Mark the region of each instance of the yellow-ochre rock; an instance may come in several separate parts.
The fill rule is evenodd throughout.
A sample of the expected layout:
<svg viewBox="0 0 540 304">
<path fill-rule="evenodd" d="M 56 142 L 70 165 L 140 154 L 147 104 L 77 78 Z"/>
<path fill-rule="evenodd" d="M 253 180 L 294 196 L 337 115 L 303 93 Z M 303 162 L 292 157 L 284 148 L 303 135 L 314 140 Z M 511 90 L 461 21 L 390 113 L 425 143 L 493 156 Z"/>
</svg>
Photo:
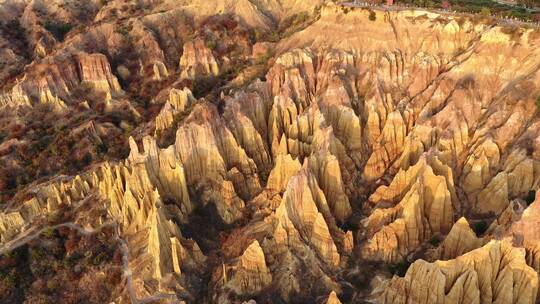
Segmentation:
<svg viewBox="0 0 540 304">
<path fill-rule="evenodd" d="M 182 72 L 181 76 L 184 78 L 193 79 L 197 77 L 212 76 L 217 76 L 219 73 L 219 66 L 211 50 L 206 47 L 204 40 L 200 39 L 196 39 L 196 40 L 188 42 L 184 46 L 183 54 L 180 60 L 180 68 Z"/>
<path fill-rule="evenodd" d="M 281 204 L 276 211 L 276 216 L 279 221 L 276 232 L 276 241 L 283 245 L 295 247 L 302 246 L 306 240 L 309 246 L 313 246 L 317 252 L 325 262 L 334 267 L 338 265 L 340 261 L 340 257 L 335 244 L 333 240 L 327 223 L 319 208 L 325 209 L 329 208 L 324 194 L 318 186 L 314 177 L 305 170 L 303 170 L 291 178 L 284 194 Z"/>
<path fill-rule="evenodd" d="M 9 27 L 20 22 L 22 37 L 12 37 L 12 30 L 0 31 L 0 200 L 0 236 L 0 245 L 7 249 L 56 220 L 65 220 L 92 230 L 111 224 L 123 251 L 123 278 L 113 302 L 235 302 L 332 303 L 373 300 L 378 303 L 535 303 L 537 295 L 540 260 L 539 202 L 530 199 L 540 185 L 540 124 L 536 107 L 540 76 L 540 37 L 535 29 L 482 22 L 468 16 L 415 9 L 389 10 L 352 8 L 319 0 L 175 0 L 129 2 L 117 0 L 80 2 L 35 0 L 6 3 L 0 12 Z M 77 26 L 61 39 L 56 38 L 42 19 L 45 14 Z M 389 271 L 412 262 L 404 277 L 388 277 Z M 72 156 L 78 162 L 63 169 L 54 165 Z"/>
<path fill-rule="evenodd" d="M 291 177 L 297 174 L 301 169 L 301 165 L 298 159 L 293 159 L 290 154 L 284 155 L 280 154 L 276 159 L 274 168 L 271 172 L 267 184 L 267 188 L 280 192 L 285 190 L 288 183 Z"/>
<path fill-rule="evenodd" d="M 387 284 L 385 290 L 378 299 L 380 303 L 535 303 L 538 289 L 538 276 L 535 270 L 526 264 L 525 250 L 513 247 L 511 243 L 504 241 L 492 241 L 484 246 L 449 261 L 438 261 L 431 264 L 420 259 L 412 264 L 403 278 L 395 276 Z"/>
<path fill-rule="evenodd" d="M 437 233 L 448 233 L 453 223 L 453 211 L 452 198 L 445 177 L 436 175 L 431 167 L 426 164 L 426 158 L 401 174 L 402 181 L 397 181 L 390 186 L 396 190 L 385 192 L 390 194 L 389 201 L 392 207 L 383 207 L 375 209 L 365 221 L 363 225 L 367 232 L 367 239 L 361 246 L 362 254 L 366 259 L 390 262 L 397 262 L 405 257 L 410 252 Z M 382 205 L 379 196 L 371 198 Z"/>
<path fill-rule="evenodd" d="M 240 257 L 233 276 L 232 276 L 231 281 L 227 285 L 234 289 L 237 294 L 255 294 L 268 286 L 272 281 L 272 276 L 266 264 L 264 253 L 259 243 L 255 240 L 244 252 Z"/>
<path fill-rule="evenodd" d="M 105 100 L 110 100 L 113 96 L 123 92 L 115 75 L 113 74 L 107 57 L 101 54 L 88 54 L 83 52 L 79 52 L 75 54 L 62 54 L 55 57 L 49 57 L 38 64 L 35 64 L 26 70 L 24 77 L 10 91 L 0 96 L 0 106 L 17 105 L 49 104 L 57 110 L 63 110 L 65 107 L 65 101 L 73 101 L 73 94 L 81 87 L 91 90 L 99 94 L 103 94 Z"/>
<path fill-rule="evenodd" d="M 387 169 L 388 169 L 401 153 L 403 148 L 406 135 L 406 129 L 405 124 L 401 115 L 399 112 L 393 112 L 389 114 L 388 119 L 378 139 L 376 139 L 374 150 L 365 166 L 363 175 L 367 182 L 373 181 L 381 177 Z"/>
<path fill-rule="evenodd" d="M 483 242 L 484 243 L 482 239 L 477 237 L 475 232 L 471 229 L 467 220 L 462 216 L 452 227 L 452 228 L 440 246 L 439 258 L 442 260 L 447 260 L 459 257 L 459 256 L 482 246 Z"/>
<path fill-rule="evenodd" d="M 335 291 L 332 291 L 328 297 L 326 304 L 340 304 L 342 303 L 337 296 Z"/>
<path fill-rule="evenodd" d="M 156 117 L 156 132 L 169 128 L 173 123 L 176 116 L 184 113 L 195 103 L 195 99 L 190 90 L 186 88 L 182 89 L 184 90 L 171 89 L 169 93 L 169 97 L 165 104 L 162 108 L 160 112 Z"/>
</svg>

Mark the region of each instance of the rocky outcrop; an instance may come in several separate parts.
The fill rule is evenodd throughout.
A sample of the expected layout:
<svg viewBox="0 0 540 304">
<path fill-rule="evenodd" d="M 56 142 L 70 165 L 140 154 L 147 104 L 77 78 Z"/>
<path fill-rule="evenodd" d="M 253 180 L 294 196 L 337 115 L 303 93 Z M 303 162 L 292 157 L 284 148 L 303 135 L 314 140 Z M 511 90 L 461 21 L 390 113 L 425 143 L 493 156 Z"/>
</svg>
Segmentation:
<svg viewBox="0 0 540 304">
<path fill-rule="evenodd" d="M 482 246 L 483 240 L 477 237 L 475 232 L 470 227 L 466 219 L 462 216 L 454 225 L 440 246 L 438 254 L 441 260 L 447 260 L 456 258 L 463 254 L 464 254 Z"/>
<path fill-rule="evenodd" d="M 203 204 L 213 201 L 222 220 L 227 223 L 231 223 L 241 217 L 241 210 L 244 206 L 243 200 L 254 196 L 261 188 L 255 163 L 247 156 L 245 150 L 240 147 L 232 134 L 219 117 L 217 110 L 213 105 L 205 103 L 196 105 L 184 124 L 177 130 L 174 151 L 176 156 L 184 166 L 188 183 L 199 197 Z"/>
<path fill-rule="evenodd" d="M 388 282 L 385 290 L 378 300 L 382 303 L 402 303 L 406 302 L 425 303 L 486 303 L 500 302 L 535 303 L 538 289 L 538 276 L 534 270 L 526 264 L 524 250 L 512 247 L 509 242 L 501 241 L 492 241 L 483 247 L 463 255 L 453 260 L 428 263 L 422 260 L 417 261 L 412 264 L 403 278 L 395 277 Z"/>
<path fill-rule="evenodd" d="M 389 199 L 388 203 L 396 205 L 389 207 L 376 208 L 363 223 L 367 233 L 367 239 L 362 246 L 362 251 L 365 258 L 373 260 L 379 260 L 389 262 L 396 262 L 404 258 L 412 251 L 434 235 L 438 233 L 448 233 L 453 223 L 453 212 L 452 197 L 444 176 L 437 175 L 432 167 L 428 165 L 427 156 L 423 156 L 419 162 L 405 171 L 400 171 L 390 186 L 377 190 L 370 199 L 382 205 L 385 198 Z"/>
<path fill-rule="evenodd" d="M 239 259 L 235 272 L 228 284 L 236 293 L 242 295 L 246 294 L 250 295 L 258 293 L 272 282 L 272 276 L 266 264 L 264 253 L 258 242 L 259 241 L 254 241 L 244 252 Z"/>
<path fill-rule="evenodd" d="M 203 39 L 196 39 L 196 40 L 188 42 L 184 45 L 182 57 L 180 59 L 180 69 L 182 78 L 193 79 L 206 76 L 217 76 L 219 73 L 219 66 L 210 49 L 208 49 Z"/>
<path fill-rule="evenodd" d="M 511 225 L 507 230 L 506 237 L 512 240 L 516 245 L 523 246 L 526 251 L 526 256 L 527 264 L 540 273 L 540 244 L 537 231 L 539 228 L 537 224 L 538 213 L 540 210 L 538 202 L 538 196 L 537 194 L 535 201 L 524 210 L 523 209 L 519 220 L 514 219 L 508 224 Z"/>
<path fill-rule="evenodd" d="M 159 131 L 165 130 L 172 126 L 177 116 L 187 113 L 187 112 L 196 101 L 194 97 L 189 89 L 186 88 L 182 90 L 171 89 L 169 93 L 169 97 L 162 108 L 160 112 L 157 116 L 155 120 L 156 126 L 156 132 L 161 132 Z"/>
<path fill-rule="evenodd" d="M 318 186 L 316 181 L 312 175 L 304 170 L 297 175 L 291 178 L 284 194 L 282 202 L 276 211 L 276 217 L 279 223 L 276 229 L 274 237 L 279 244 L 293 246 L 305 246 L 303 239 L 307 240 L 309 245 L 314 247 L 317 254 L 321 256 L 322 260 L 332 266 L 336 267 L 340 261 L 340 257 L 337 250 L 322 212 L 328 212 L 328 205 L 323 193 Z"/>
<path fill-rule="evenodd" d="M 276 159 L 274 168 L 271 172 L 269 176 L 267 184 L 267 188 L 273 190 L 280 192 L 285 191 L 287 185 L 291 177 L 295 175 L 299 172 L 301 168 L 301 164 L 297 159 L 293 159 L 290 154 L 284 155 L 279 155 Z"/>
<path fill-rule="evenodd" d="M 388 115 L 387 121 L 375 143 L 374 150 L 367 163 L 364 169 L 364 177 L 369 183 L 381 177 L 385 172 L 396 160 L 403 150 L 406 134 L 405 122 L 399 112 L 393 112 Z"/>
<path fill-rule="evenodd" d="M 336 291 L 332 291 L 328 297 L 326 304 L 341 304 L 341 302 L 338 298 L 335 292 Z"/>
<path fill-rule="evenodd" d="M 77 65 L 77 69 L 80 82 L 82 85 L 86 85 L 97 91 L 104 92 L 111 94 L 117 93 L 121 91 L 121 89 L 117 79 L 112 73 L 109 62 L 105 56 L 98 54 L 92 54 L 88 55 L 82 54 L 80 55 L 76 55 L 74 59 Z"/>
<path fill-rule="evenodd" d="M 192 208 L 188 196 L 182 169 L 178 164 L 176 169 L 170 167 L 164 154 L 159 155 L 164 163 L 160 163 L 156 151 L 156 146 L 152 146 L 148 140 L 145 144 L 148 153 L 140 156 L 136 150 L 132 151 L 131 159 L 124 165 L 112 165 L 106 164 L 94 172 L 71 180 L 61 181 L 40 188 L 36 196 L 25 203 L 19 210 L 1 215 L 2 243 L 7 243 L 26 223 L 34 221 L 43 214 L 52 214 L 61 208 L 76 207 L 96 195 L 108 201 L 103 206 L 112 219 L 117 223 L 121 235 L 127 239 L 127 243 L 130 248 L 145 248 L 132 256 L 129 261 L 135 279 L 141 283 L 150 278 L 160 280 L 173 272 L 181 276 L 184 265 L 196 265 L 204 262 L 205 258 L 196 243 L 183 237 L 177 225 L 171 221 L 172 217 L 183 219 L 188 215 Z M 176 205 L 166 206 L 160 193 L 165 196 L 171 196 L 178 201 Z M 137 292 L 141 297 L 152 290 L 138 290 Z M 92 223 L 99 218 L 88 220 Z"/>
<path fill-rule="evenodd" d="M 104 95 L 104 100 L 110 100 L 112 96 L 121 92 L 121 88 L 117 79 L 112 72 L 107 58 L 101 54 L 77 54 L 75 55 L 58 55 L 53 58 L 47 58 L 46 62 L 37 63 L 30 66 L 21 81 L 5 96 L 0 98 L 2 104 L 9 105 L 36 103 L 50 103 L 56 106 L 62 107 L 62 103 L 72 100 L 72 96 L 75 90 L 83 88 Z"/>
</svg>

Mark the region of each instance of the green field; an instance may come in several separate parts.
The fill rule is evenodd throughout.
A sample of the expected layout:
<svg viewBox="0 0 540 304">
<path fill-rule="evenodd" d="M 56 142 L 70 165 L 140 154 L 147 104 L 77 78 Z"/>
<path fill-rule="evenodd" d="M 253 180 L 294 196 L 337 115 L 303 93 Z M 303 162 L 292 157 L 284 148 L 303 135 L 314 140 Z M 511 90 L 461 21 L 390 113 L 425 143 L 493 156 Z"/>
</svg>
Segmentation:
<svg viewBox="0 0 540 304">
<path fill-rule="evenodd" d="M 468 13 L 473 13 L 503 17 L 517 18 L 524 21 L 540 21 L 540 9 L 527 8 L 521 5 L 513 5 L 501 3 L 490 0 L 449 0 L 446 2 L 450 5 L 449 9 L 453 11 Z M 397 1 L 396 4 L 401 4 L 405 3 L 411 5 L 430 8 L 444 8 L 443 0 L 415 0 L 413 1 Z"/>
</svg>

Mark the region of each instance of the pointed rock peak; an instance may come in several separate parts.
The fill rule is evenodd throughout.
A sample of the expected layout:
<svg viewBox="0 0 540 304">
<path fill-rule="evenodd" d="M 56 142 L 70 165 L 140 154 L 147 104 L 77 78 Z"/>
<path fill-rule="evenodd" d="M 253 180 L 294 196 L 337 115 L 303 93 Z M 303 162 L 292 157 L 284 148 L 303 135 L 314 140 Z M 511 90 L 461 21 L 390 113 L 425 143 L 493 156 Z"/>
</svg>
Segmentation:
<svg viewBox="0 0 540 304">
<path fill-rule="evenodd" d="M 236 291 L 237 294 L 253 294 L 260 291 L 268 286 L 272 281 L 272 275 L 267 267 L 263 251 L 258 241 L 256 239 L 244 252 L 240 258 L 235 272 L 232 277 L 231 281 L 227 282 L 229 287 Z"/>
<path fill-rule="evenodd" d="M 449 233 L 443 242 L 440 247 L 440 253 L 439 258 L 445 260 L 451 259 L 480 247 L 483 243 L 483 239 L 477 237 L 475 232 L 473 231 L 465 217 L 462 217 L 453 225 Z"/>
<path fill-rule="evenodd" d="M 128 158 L 130 160 L 135 162 L 140 156 L 140 154 L 138 146 L 135 140 L 131 135 L 128 140 L 129 145 L 130 149 L 130 154 Z"/>
<path fill-rule="evenodd" d="M 301 168 L 300 161 L 296 158 L 294 160 L 290 154 L 282 155 L 284 154 L 279 154 L 275 161 L 275 165 L 270 174 L 268 179 L 267 188 L 281 192 L 285 189 L 290 178 L 299 172 Z"/>
<path fill-rule="evenodd" d="M 182 89 L 181 90 L 172 88 L 169 92 L 169 97 L 168 101 L 175 109 L 176 110 L 182 111 L 187 106 L 196 100 L 191 91 L 188 87 L 186 87 Z"/>
<path fill-rule="evenodd" d="M 328 297 L 326 304 L 341 304 L 341 302 L 337 296 L 335 291 L 332 291 Z"/>
<path fill-rule="evenodd" d="M 411 265 L 403 278 L 396 276 L 390 280 L 379 299 L 386 303 L 490 303 L 495 299 L 505 304 L 519 298 L 522 303 L 535 303 L 538 287 L 538 276 L 535 270 L 526 264 L 525 251 L 514 247 L 508 241 L 492 241 L 482 247 L 472 251 L 452 260 L 429 263 L 423 260 L 418 260 Z"/>
<path fill-rule="evenodd" d="M 282 55 L 276 60 L 276 64 L 280 64 L 286 67 L 292 67 L 306 63 L 313 63 L 313 52 L 308 48 L 303 49 L 296 49 Z"/>
<path fill-rule="evenodd" d="M 465 217 L 461 217 L 454 225 L 454 228 L 453 226 L 452 230 L 457 229 L 471 229 L 467 220 Z"/>
<path fill-rule="evenodd" d="M 210 75 L 217 76 L 220 71 L 218 63 L 211 51 L 206 45 L 203 39 L 198 38 L 193 41 L 189 41 L 184 44 L 183 54 L 180 60 L 181 78 L 194 79 L 198 77 Z"/>
<path fill-rule="evenodd" d="M 256 239 L 244 252 L 240 259 L 240 266 L 246 269 L 259 270 L 267 271 L 265 258 L 264 253 L 258 241 Z"/>
<path fill-rule="evenodd" d="M 204 102 L 202 103 L 197 103 L 190 114 L 186 120 L 186 123 L 193 122 L 199 124 L 203 124 L 207 122 L 214 123 L 218 122 L 219 118 L 219 115 L 215 106 L 208 102 Z"/>
</svg>

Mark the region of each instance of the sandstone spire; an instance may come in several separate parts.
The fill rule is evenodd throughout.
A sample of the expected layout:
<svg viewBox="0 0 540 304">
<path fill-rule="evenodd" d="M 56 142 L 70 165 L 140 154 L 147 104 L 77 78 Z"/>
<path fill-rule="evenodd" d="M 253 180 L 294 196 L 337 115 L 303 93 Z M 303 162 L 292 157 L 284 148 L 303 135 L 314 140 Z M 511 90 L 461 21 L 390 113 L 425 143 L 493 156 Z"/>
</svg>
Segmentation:
<svg viewBox="0 0 540 304">
<path fill-rule="evenodd" d="M 236 267 L 236 271 L 231 280 L 228 284 L 235 289 L 238 294 L 255 294 L 268 286 L 272 281 L 272 276 L 266 264 L 264 253 L 257 240 L 255 240 L 244 252 L 240 258 Z"/>
</svg>

